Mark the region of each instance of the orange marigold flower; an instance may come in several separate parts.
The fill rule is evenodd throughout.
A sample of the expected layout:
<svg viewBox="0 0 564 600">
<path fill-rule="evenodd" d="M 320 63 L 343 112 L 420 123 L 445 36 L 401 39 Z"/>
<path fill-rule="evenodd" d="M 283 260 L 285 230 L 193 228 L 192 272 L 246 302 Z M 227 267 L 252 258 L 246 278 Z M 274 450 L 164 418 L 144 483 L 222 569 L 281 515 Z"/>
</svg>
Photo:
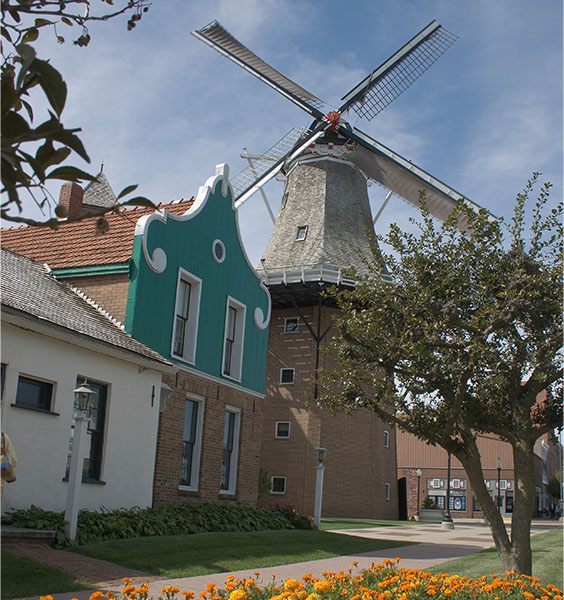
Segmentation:
<svg viewBox="0 0 564 600">
<path fill-rule="evenodd" d="M 53 600 L 53 597 L 51 595 L 47 595 L 46 596 L 42 596 L 41 595 L 40 600 Z"/>
<path fill-rule="evenodd" d="M 313 575 L 310 573 L 306 573 L 308 574 L 303 575 L 302 579 L 305 581 L 312 579 Z"/>
<path fill-rule="evenodd" d="M 353 567 L 359 566 L 357 565 L 359 564 L 358 561 L 353 561 L 352 564 Z"/>
<path fill-rule="evenodd" d="M 325 593 L 329 590 L 331 586 L 329 582 L 325 580 L 322 580 L 315 583 L 314 584 L 314 589 L 318 592 Z"/>
<path fill-rule="evenodd" d="M 247 595 L 244 589 L 238 589 L 233 591 L 232 591 L 229 596 L 229 600 L 247 600 Z"/>
<path fill-rule="evenodd" d="M 97 600 L 101 598 L 103 598 L 104 594 L 100 591 L 96 591 L 90 595 L 90 600 Z M 49 598 L 48 596 L 47 598 Z"/>
<path fill-rule="evenodd" d="M 181 594 L 185 596 L 185 600 L 193 600 L 194 596 L 194 592 L 192 591 L 185 591 Z"/>
<path fill-rule="evenodd" d="M 122 589 L 122 594 L 126 595 L 129 594 L 135 590 L 135 586 L 130 584 L 129 584 Z"/>
<path fill-rule="evenodd" d="M 284 585 L 284 589 L 287 591 L 293 591 L 299 588 L 300 584 L 298 580 L 289 578 L 285 581 Z"/>
<path fill-rule="evenodd" d="M 213 593 L 217 587 L 216 584 L 210 583 L 206 585 L 206 591 L 209 593 Z"/>
</svg>

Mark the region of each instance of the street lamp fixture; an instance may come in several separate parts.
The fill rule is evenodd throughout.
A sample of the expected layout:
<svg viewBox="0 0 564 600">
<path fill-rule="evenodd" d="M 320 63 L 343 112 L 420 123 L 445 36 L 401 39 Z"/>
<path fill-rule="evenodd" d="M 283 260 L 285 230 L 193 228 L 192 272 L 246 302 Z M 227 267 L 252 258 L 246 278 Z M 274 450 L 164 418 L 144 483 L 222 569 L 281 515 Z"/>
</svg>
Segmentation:
<svg viewBox="0 0 564 600">
<path fill-rule="evenodd" d="M 315 489 L 314 512 L 313 522 L 316 527 L 319 528 L 321 518 L 322 500 L 323 492 L 324 464 L 325 457 L 328 449 L 320 445 L 315 451 L 318 462 L 316 469 L 316 482 Z"/>
<path fill-rule="evenodd" d="M 502 461 L 499 457 L 496 464 L 498 476 L 497 477 L 497 504 L 498 510 L 501 514 L 502 507 L 501 498 L 501 490 L 500 483 L 501 479 Z"/>
<path fill-rule="evenodd" d="M 324 461 L 327 452 L 327 448 L 321 446 L 317 448 L 316 449 L 316 456 L 319 464 L 322 465 Z"/>
<path fill-rule="evenodd" d="M 420 470 L 419 468 L 414 470 L 414 472 L 417 477 L 417 508 L 415 516 L 415 519 L 418 521 L 420 517 L 420 481 L 422 473 L 421 468 Z"/>
<path fill-rule="evenodd" d="M 79 387 L 74 390 L 73 418 L 75 422 L 70 464 L 65 515 L 65 533 L 72 542 L 76 539 L 77 521 L 78 517 L 80 484 L 82 480 L 82 474 L 84 458 L 83 438 L 91 416 L 92 403 L 95 393 L 85 380 Z"/>
<path fill-rule="evenodd" d="M 74 401 L 74 418 L 77 419 L 88 420 L 90 417 L 90 413 L 92 406 L 92 398 L 95 393 L 85 380 L 80 387 L 73 390 L 75 400 Z"/>
</svg>

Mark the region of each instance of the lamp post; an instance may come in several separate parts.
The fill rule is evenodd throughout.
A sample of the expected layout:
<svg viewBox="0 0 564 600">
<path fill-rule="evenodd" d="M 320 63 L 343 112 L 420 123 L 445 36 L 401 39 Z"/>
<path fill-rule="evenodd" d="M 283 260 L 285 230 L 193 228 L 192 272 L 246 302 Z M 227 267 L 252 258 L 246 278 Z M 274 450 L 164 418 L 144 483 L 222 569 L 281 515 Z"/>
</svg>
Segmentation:
<svg viewBox="0 0 564 600">
<path fill-rule="evenodd" d="M 501 489 L 500 484 L 501 478 L 502 462 L 500 458 L 498 458 L 496 463 L 498 476 L 497 477 L 497 504 L 498 510 L 501 514 L 502 505 L 501 500 Z"/>
<path fill-rule="evenodd" d="M 321 519 L 322 501 L 323 490 L 324 464 L 323 464 L 327 450 L 327 448 L 321 446 L 316 449 L 316 455 L 318 462 L 316 469 L 316 482 L 315 489 L 314 512 L 313 522 L 316 527 L 319 528 Z"/>
<path fill-rule="evenodd" d="M 417 479 L 417 509 L 415 515 L 415 520 L 419 522 L 420 514 L 420 481 L 422 473 L 421 468 L 420 470 L 419 468 L 414 470 L 415 475 L 416 473 Z"/>
<path fill-rule="evenodd" d="M 450 496 L 451 474 L 451 454 L 452 453 L 448 452 L 447 467 L 447 477 L 446 500 L 446 506 L 442 523 L 442 528 L 447 529 L 454 529 L 453 520 L 450 513 Z"/>
<path fill-rule="evenodd" d="M 87 428 L 90 417 L 92 402 L 92 398 L 95 393 L 88 385 L 86 379 L 83 384 L 73 391 L 74 395 L 73 416 L 75 423 L 70 465 L 65 513 L 65 535 L 73 542 L 76 538 L 76 534 L 79 505 L 79 497 L 80 485 L 82 478 L 82 470 L 84 459 L 84 450 L 82 440 L 84 433 Z"/>
</svg>

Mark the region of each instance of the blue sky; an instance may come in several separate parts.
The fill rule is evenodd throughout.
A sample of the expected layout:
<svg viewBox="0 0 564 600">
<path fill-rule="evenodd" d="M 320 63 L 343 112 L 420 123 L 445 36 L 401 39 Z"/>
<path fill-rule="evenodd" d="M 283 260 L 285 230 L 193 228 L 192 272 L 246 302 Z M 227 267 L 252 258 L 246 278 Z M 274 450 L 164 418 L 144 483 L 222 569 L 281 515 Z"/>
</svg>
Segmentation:
<svg viewBox="0 0 564 600">
<path fill-rule="evenodd" d="M 101 163 L 115 193 L 130 183 L 139 183 L 138 192 L 158 202 L 193 196 L 219 163 L 228 162 L 233 176 L 247 165 L 239 156 L 244 146 L 254 154 L 266 150 L 291 128 L 307 125 L 312 119 L 281 96 L 189 34 L 215 19 L 264 60 L 333 106 L 338 107 L 340 98 L 434 18 L 459 37 L 459 41 L 404 94 L 372 121 L 353 124 L 498 216 L 510 217 L 514 199 L 534 170 L 553 183 L 553 198 L 562 198 L 562 0 L 351 0 L 347 2 L 295 0 L 156 0 L 134 31 L 126 32 L 124 19 L 90 27 L 93 42 L 86 48 L 71 46 L 69 33 L 59 30 L 70 41 L 59 47 L 47 31 L 42 34 L 39 49 L 61 71 L 70 89 L 64 117 L 66 127 L 82 126 L 82 139 L 92 160 L 91 171 L 97 171 Z M 273 227 L 259 195 L 255 195 L 240 209 L 240 227 L 249 257 L 256 265 Z M 391 222 L 405 223 L 413 209 L 395 196 L 378 223 L 378 231 L 383 232 Z M 270 201 L 277 207 L 284 187 L 274 180 L 265 188 Z M 386 193 L 374 185 L 369 189 L 375 211 Z"/>
</svg>

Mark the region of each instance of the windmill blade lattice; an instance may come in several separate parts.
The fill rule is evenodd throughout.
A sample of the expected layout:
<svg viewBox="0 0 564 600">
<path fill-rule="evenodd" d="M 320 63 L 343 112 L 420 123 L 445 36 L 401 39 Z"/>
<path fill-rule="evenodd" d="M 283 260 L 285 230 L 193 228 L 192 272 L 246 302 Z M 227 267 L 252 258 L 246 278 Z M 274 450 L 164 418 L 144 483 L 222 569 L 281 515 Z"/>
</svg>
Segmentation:
<svg viewBox="0 0 564 600">
<path fill-rule="evenodd" d="M 259 158 L 253 160 L 253 165 L 246 168 L 231 179 L 231 183 L 235 200 L 237 200 L 242 193 L 250 187 L 278 161 L 290 153 L 300 138 L 305 132 L 307 128 L 293 128 L 288 133 L 269 149 Z"/>
<path fill-rule="evenodd" d="M 289 99 L 316 118 L 321 118 L 323 114 L 319 109 L 324 106 L 324 102 L 276 70 L 243 45 L 217 22 L 213 22 L 199 30 L 192 32 L 193 35 L 236 63 Z"/>
<path fill-rule="evenodd" d="M 383 110 L 409 87 L 456 41 L 458 37 L 433 21 L 397 52 L 342 98 L 344 103 L 338 112 L 344 113 L 350 109 L 355 111 L 359 117 L 370 120 Z"/>
</svg>

